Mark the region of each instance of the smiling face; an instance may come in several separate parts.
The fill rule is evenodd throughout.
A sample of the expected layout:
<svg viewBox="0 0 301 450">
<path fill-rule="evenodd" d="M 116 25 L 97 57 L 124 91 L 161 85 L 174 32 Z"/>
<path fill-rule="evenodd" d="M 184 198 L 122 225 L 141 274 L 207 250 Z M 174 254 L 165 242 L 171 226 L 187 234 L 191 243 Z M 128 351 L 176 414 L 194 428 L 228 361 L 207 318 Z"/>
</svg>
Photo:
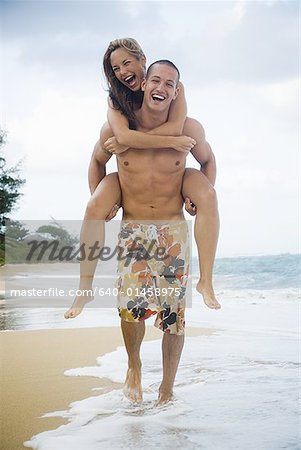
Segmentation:
<svg viewBox="0 0 301 450">
<path fill-rule="evenodd" d="M 160 111 L 164 111 L 169 108 L 172 101 L 177 97 L 178 91 L 178 72 L 172 67 L 165 64 L 154 64 L 151 69 L 150 73 L 148 74 L 147 79 L 142 82 L 141 88 L 144 92 L 144 104 L 150 109 Z"/>
<path fill-rule="evenodd" d="M 111 54 L 110 60 L 112 69 L 117 79 L 128 88 L 133 91 L 138 91 L 141 87 L 141 83 L 145 76 L 145 64 L 146 60 L 144 56 L 142 56 L 138 59 L 133 55 L 122 48 L 119 48 L 114 51 Z"/>
</svg>

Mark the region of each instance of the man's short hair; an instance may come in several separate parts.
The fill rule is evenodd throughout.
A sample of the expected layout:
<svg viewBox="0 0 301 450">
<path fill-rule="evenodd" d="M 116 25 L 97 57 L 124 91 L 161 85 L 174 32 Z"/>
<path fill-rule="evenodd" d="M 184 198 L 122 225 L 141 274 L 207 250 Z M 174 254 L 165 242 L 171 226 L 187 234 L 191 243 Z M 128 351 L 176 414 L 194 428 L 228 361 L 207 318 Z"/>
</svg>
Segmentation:
<svg viewBox="0 0 301 450">
<path fill-rule="evenodd" d="M 173 63 L 169 60 L 165 59 L 161 59 L 154 62 L 148 67 L 146 75 L 146 79 L 149 77 L 153 66 L 157 64 L 167 65 L 173 68 L 177 73 L 177 82 L 179 81 L 180 77 L 180 73 L 178 69 L 175 65 L 175 64 Z"/>
</svg>

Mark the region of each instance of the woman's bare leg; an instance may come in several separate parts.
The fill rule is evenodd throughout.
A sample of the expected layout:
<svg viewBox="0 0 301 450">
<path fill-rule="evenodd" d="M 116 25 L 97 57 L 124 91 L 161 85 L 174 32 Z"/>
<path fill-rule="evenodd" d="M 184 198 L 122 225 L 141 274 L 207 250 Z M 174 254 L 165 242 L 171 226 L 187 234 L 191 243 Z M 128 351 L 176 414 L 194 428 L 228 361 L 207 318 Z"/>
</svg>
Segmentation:
<svg viewBox="0 0 301 450">
<path fill-rule="evenodd" d="M 220 309 L 220 305 L 216 299 L 212 283 L 213 269 L 219 232 L 219 217 L 216 193 L 213 187 L 205 175 L 197 169 L 187 168 L 183 179 L 182 194 L 184 198 L 189 198 L 196 206 L 197 213 L 195 221 L 194 232 L 198 250 L 200 274 L 200 278 L 195 289 L 202 294 L 205 304 L 210 308 L 215 309 Z"/>
<path fill-rule="evenodd" d="M 92 299 L 92 285 L 98 259 L 89 259 L 87 250 L 97 243 L 97 248 L 100 249 L 104 247 L 104 230 L 105 220 L 115 204 L 121 205 L 121 192 L 117 173 L 112 173 L 103 178 L 99 184 L 88 202 L 84 218 L 81 229 L 80 238 L 80 245 L 86 249 L 86 254 L 80 262 L 80 279 L 79 288 L 81 295 L 76 296 L 72 306 L 64 315 L 66 319 L 76 317 L 82 310 L 85 304 Z"/>
</svg>

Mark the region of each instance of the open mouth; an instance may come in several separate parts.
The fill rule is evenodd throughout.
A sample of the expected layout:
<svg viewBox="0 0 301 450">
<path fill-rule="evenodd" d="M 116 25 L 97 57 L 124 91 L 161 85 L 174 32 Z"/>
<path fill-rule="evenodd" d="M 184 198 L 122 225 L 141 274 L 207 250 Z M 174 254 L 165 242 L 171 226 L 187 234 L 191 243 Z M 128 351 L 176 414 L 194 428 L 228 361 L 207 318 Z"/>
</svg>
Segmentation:
<svg viewBox="0 0 301 450">
<path fill-rule="evenodd" d="M 130 75 L 128 76 L 123 80 L 125 84 L 131 87 L 136 83 L 136 76 L 134 75 Z"/>
<path fill-rule="evenodd" d="M 152 98 L 155 102 L 161 102 L 165 100 L 167 98 L 163 96 L 158 94 L 154 94 L 153 93 Z"/>
</svg>

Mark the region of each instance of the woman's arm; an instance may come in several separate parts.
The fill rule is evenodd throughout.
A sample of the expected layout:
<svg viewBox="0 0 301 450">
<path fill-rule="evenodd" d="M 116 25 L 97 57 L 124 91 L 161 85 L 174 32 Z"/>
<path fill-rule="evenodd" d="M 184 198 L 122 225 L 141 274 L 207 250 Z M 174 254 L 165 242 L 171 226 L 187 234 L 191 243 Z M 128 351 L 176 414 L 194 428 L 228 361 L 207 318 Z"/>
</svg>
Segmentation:
<svg viewBox="0 0 301 450">
<path fill-rule="evenodd" d="M 108 120 L 118 144 L 124 146 L 123 151 L 129 147 L 139 149 L 152 148 L 156 149 L 167 148 L 173 148 L 179 151 L 186 152 L 190 151 L 194 144 L 194 140 L 186 136 L 168 136 L 151 134 L 129 129 L 128 119 L 119 111 L 109 107 L 108 114 Z M 108 151 L 120 152 L 119 150 L 115 151 L 115 142 L 113 137 L 106 142 L 104 146 Z"/>
<path fill-rule="evenodd" d="M 109 100 L 108 105 L 108 121 L 112 129 L 117 142 L 120 146 L 124 146 L 122 151 L 121 147 L 117 149 L 116 142 L 112 137 L 105 148 L 115 153 L 119 153 L 129 147 L 140 149 L 152 147 L 157 149 L 167 147 L 186 152 L 190 151 L 194 144 L 194 140 L 189 137 L 181 136 L 186 116 L 186 102 L 184 94 L 184 89 L 182 84 L 180 84 L 178 97 L 173 103 L 170 108 L 168 122 L 146 133 L 129 129 L 128 120 L 121 112 L 113 108 Z"/>
</svg>

